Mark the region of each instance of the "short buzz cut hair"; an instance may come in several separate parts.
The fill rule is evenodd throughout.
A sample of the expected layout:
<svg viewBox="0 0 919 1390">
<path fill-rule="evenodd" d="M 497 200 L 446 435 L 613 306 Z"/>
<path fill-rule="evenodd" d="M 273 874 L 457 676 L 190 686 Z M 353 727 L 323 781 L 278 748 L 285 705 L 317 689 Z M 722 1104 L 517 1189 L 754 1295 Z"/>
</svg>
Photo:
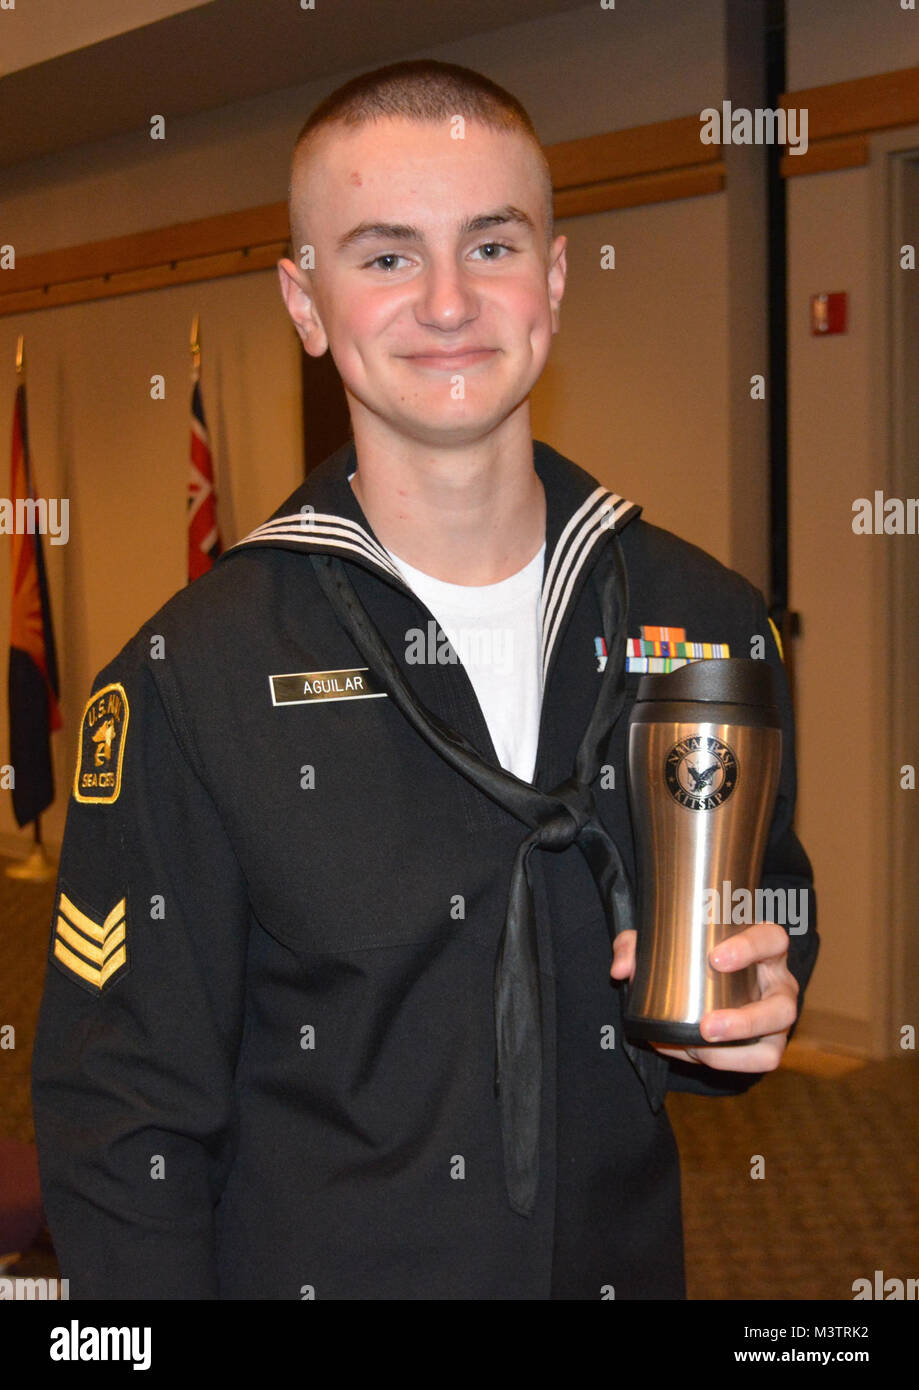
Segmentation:
<svg viewBox="0 0 919 1390">
<path fill-rule="evenodd" d="M 294 182 L 306 150 L 319 130 L 338 124 L 353 128 L 376 120 L 395 117 L 418 123 L 448 121 L 457 115 L 498 131 L 518 132 L 530 141 L 540 166 L 548 248 L 554 236 L 553 197 L 551 171 L 532 122 L 525 108 L 513 95 L 483 75 L 464 66 L 424 59 L 398 62 L 361 74 L 330 93 L 311 113 L 297 136 L 291 159 L 288 205 L 291 245 L 295 257 L 301 241 L 299 220 L 294 208 Z"/>
</svg>

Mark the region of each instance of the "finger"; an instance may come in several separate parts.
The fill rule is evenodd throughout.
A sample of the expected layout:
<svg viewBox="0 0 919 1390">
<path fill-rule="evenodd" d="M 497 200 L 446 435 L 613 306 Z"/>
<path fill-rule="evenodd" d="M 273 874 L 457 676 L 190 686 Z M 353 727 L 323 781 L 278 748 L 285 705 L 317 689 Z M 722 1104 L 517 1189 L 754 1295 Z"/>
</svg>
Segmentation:
<svg viewBox="0 0 919 1390">
<path fill-rule="evenodd" d="M 712 1011 L 704 1015 L 700 1023 L 700 1030 L 707 1041 L 723 1042 L 787 1033 L 797 1017 L 797 999 L 792 991 L 786 988 L 777 988 L 772 992 L 758 1000 L 734 1009 Z"/>
<path fill-rule="evenodd" d="M 721 1047 L 707 1047 L 698 1044 L 685 1048 L 671 1047 L 652 1042 L 652 1046 L 656 1051 L 675 1059 L 709 1066 L 712 1070 L 720 1070 L 744 1072 L 765 1072 L 773 1070 L 779 1065 L 787 1042 L 787 1035 L 780 1033 L 760 1040 L 747 1046 L 725 1048 Z"/>
<path fill-rule="evenodd" d="M 717 945 L 709 955 L 709 962 L 717 969 L 733 971 L 761 961 L 771 960 L 786 955 L 788 948 L 788 935 L 781 926 L 772 922 L 755 923 L 732 935 Z"/>
<path fill-rule="evenodd" d="M 787 1043 L 787 1035 L 783 1032 L 762 1038 L 758 1042 L 738 1047 L 709 1047 L 694 1045 L 692 1049 L 693 1056 L 689 1059 L 719 1071 L 756 1072 L 765 1072 L 773 1070 L 779 1065 Z"/>
<path fill-rule="evenodd" d="M 616 979 L 631 978 L 634 970 L 637 934 L 635 930 L 629 929 L 617 934 L 613 942 L 613 960 L 611 968 L 611 976 Z"/>
<path fill-rule="evenodd" d="M 698 1055 L 699 1049 L 695 1047 L 681 1048 L 660 1044 L 651 1040 L 651 1046 L 657 1051 L 666 1056 L 679 1060 L 686 1060 L 698 1063 L 703 1059 Z"/>
</svg>

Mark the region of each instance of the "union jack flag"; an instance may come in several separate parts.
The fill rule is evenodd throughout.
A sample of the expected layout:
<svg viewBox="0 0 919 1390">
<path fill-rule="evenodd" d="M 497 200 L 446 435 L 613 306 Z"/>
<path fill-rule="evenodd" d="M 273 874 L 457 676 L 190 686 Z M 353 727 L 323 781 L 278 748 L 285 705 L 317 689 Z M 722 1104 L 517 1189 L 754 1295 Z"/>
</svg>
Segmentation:
<svg viewBox="0 0 919 1390">
<path fill-rule="evenodd" d="M 198 376 L 196 372 L 194 378 L 191 407 L 191 440 L 187 506 L 188 518 L 188 581 L 192 582 L 210 569 L 222 550 L 217 518 L 217 503 L 213 474 L 213 465 Z"/>
</svg>

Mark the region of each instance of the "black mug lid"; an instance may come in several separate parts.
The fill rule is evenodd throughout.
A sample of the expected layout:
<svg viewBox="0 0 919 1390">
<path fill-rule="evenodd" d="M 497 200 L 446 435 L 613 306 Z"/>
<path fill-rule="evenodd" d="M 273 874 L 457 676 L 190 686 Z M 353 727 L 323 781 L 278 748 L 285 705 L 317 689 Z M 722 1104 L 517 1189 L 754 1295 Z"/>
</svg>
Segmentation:
<svg viewBox="0 0 919 1390">
<path fill-rule="evenodd" d="M 724 703 L 773 708 L 777 703 L 773 669 L 765 659 L 735 658 L 712 658 L 693 660 L 669 673 L 643 675 L 637 688 L 636 701 L 691 701 Z"/>
</svg>

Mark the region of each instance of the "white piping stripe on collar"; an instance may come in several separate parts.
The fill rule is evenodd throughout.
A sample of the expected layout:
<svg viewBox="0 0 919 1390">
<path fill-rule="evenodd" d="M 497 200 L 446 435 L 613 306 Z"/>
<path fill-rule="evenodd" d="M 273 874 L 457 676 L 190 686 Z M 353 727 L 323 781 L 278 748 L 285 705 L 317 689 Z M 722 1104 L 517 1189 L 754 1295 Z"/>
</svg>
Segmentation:
<svg viewBox="0 0 919 1390">
<path fill-rule="evenodd" d="M 552 623 L 555 605 L 578 544 L 587 526 L 592 525 L 598 506 L 611 496 L 606 488 L 598 487 L 569 519 L 558 540 L 545 575 L 541 608 L 544 630 Z M 582 524 L 579 534 L 571 539 L 573 531 L 588 513 L 592 514 L 587 523 Z"/>
<path fill-rule="evenodd" d="M 594 507 L 598 499 L 609 495 L 606 488 L 598 486 L 572 515 L 569 519 L 561 533 L 557 542 L 549 565 L 546 571 L 544 586 L 544 594 L 548 594 L 553 583 L 554 575 L 569 536 L 586 512 Z"/>
<path fill-rule="evenodd" d="M 302 511 L 269 520 L 258 527 L 243 540 L 248 541 L 265 539 L 277 532 L 284 532 L 287 538 L 304 537 L 304 532 L 309 533 L 315 530 L 318 523 L 339 528 L 343 533 L 350 532 L 363 541 L 371 550 L 375 551 L 383 563 L 391 564 L 388 554 L 376 539 L 360 524 L 339 514 L 330 514 L 301 510 Z"/>
<path fill-rule="evenodd" d="M 324 540 L 343 549 L 362 554 L 404 584 L 404 578 L 381 545 L 359 524 L 336 514 L 306 513 L 294 513 L 265 523 L 243 538 L 237 545 L 256 544 L 271 540 L 299 541 L 307 546 L 311 540 Z"/>
<path fill-rule="evenodd" d="M 542 606 L 543 654 L 543 677 L 545 681 L 555 641 L 576 581 L 594 546 L 604 533 L 614 528 L 620 518 L 635 505 L 604 488 L 598 488 L 574 514 L 562 533 L 556 546 L 544 585 Z M 591 513 L 573 538 L 569 540 L 571 531 L 587 510 Z"/>
<path fill-rule="evenodd" d="M 371 561 L 376 568 L 383 569 L 404 586 L 404 578 L 394 565 L 383 565 L 379 558 L 362 543 L 337 538 L 343 533 L 337 528 L 316 526 L 310 529 L 314 545 L 326 545 L 335 550 L 353 552 Z M 303 540 L 302 531 L 287 533 L 275 533 L 274 538 L 281 540 Z"/>
</svg>

